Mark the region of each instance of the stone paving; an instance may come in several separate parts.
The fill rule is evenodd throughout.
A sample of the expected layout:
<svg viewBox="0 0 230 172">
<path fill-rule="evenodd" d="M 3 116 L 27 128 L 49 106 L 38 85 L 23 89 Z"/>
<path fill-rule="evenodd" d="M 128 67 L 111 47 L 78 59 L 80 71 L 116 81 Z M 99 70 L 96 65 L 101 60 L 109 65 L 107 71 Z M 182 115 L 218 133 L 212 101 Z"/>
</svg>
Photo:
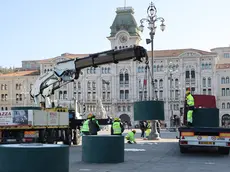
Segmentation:
<svg viewBox="0 0 230 172">
<path fill-rule="evenodd" d="M 158 141 L 144 141 L 140 139 L 137 139 L 138 144 L 131 145 L 127 144 L 125 146 L 125 162 L 118 164 L 88 164 L 81 162 L 81 146 L 70 147 L 70 172 L 79 172 L 83 171 L 96 172 L 152 172 L 150 171 L 159 172 L 172 172 L 176 171 L 179 172 L 181 171 L 186 172 L 211 171 L 230 172 L 230 156 L 225 156 L 217 154 L 215 151 L 205 150 L 203 151 L 199 150 L 186 154 L 180 154 L 178 145 L 178 141 L 175 139 L 176 133 L 168 132 L 162 132 L 162 140 Z M 138 149 L 142 151 L 132 151 Z"/>
</svg>

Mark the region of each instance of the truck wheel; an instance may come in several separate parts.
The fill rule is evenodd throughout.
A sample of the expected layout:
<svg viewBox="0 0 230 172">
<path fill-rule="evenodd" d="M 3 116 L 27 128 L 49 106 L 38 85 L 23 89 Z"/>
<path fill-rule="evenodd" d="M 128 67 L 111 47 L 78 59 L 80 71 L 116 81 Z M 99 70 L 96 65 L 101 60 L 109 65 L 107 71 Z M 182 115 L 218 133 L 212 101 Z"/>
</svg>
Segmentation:
<svg viewBox="0 0 230 172">
<path fill-rule="evenodd" d="M 188 152 L 188 148 L 183 146 L 180 146 L 180 153 L 183 153 L 181 154 L 186 153 Z"/>
<path fill-rule="evenodd" d="M 218 150 L 219 153 L 223 155 L 229 155 L 229 148 L 225 147 L 219 147 Z"/>
</svg>

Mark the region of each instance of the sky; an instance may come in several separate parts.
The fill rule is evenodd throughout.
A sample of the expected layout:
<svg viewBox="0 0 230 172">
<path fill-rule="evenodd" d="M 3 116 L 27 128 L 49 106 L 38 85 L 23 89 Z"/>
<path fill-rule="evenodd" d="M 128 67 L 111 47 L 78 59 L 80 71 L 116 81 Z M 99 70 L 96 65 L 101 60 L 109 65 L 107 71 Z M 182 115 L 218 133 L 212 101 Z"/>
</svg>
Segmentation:
<svg viewBox="0 0 230 172">
<path fill-rule="evenodd" d="M 116 15 L 115 11 L 117 7 L 124 7 L 124 0 L 0 0 L 0 66 L 14 67 L 21 67 L 21 60 L 37 60 L 55 57 L 63 53 L 94 53 L 111 49 L 110 41 L 106 39 L 110 33 L 110 27 Z M 158 11 L 157 16 L 165 18 L 166 29 L 163 33 L 158 26 L 154 42 L 154 49 L 171 49 L 192 48 L 204 50 L 208 51 L 212 48 L 219 47 L 225 47 L 230 45 L 230 14 L 229 10 L 230 4 L 230 0 L 153 0 Z M 140 23 L 140 19 L 147 17 L 146 11 L 151 1 L 152 0 L 126 0 L 126 6 L 133 6 L 135 14 L 134 15 L 138 24 Z M 150 50 L 150 46 L 145 44 L 145 39 L 149 37 L 149 31 L 146 27 L 144 31 L 141 35 L 143 40 L 140 44 Z"/>
</svg>

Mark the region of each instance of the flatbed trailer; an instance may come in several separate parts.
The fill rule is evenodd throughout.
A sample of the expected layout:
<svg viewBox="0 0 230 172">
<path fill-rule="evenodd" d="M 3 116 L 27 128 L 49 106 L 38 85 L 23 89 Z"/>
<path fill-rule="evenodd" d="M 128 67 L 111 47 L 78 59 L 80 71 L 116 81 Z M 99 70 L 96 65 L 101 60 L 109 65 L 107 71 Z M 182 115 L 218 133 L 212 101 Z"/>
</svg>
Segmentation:
<svg viewBox="0 0 230 172">
<path fill-rule="evenodd" d="M 189 127 L 184 125 L 184 126 L 178 128 L 178 135 L 180 151 L 181 153 L 185 153 L 187 152 L 189 148 L 196 147 L 214 147 L 218 148 L 218 152 L 222 154 L 228 155 L 229 154 L 230 144 L 230 128 L 216 127 L 205 127 L 199 126 L 200 127 L 193 126 L 195 127 Z M 216 101 L 215 96 L 207 95 L 193 95 L 195 103 L 194 108 L 197 109 L 199 108 L 204 109 L 208 109 L 210 108 L 215 109 L 216 107 Z M 185 101 L 184 108 L 184 114 L 183 123 L 186 124 L 187 122 L 187 112 L 186 103 Z M 203 119 L 208 121 L 209 119 Z M 212 118 L 211 115 L 210 118 Z"/>
<path fill-rule="evenodd" d="M 179 129 L 178 127 L 179 135 L 179 141 L 180 151 L 181 153 L 185 153 L 187 152 L 189 148 L 196 147 L 214 147 L 218 148 L 218 152 L 222 154 L 228 155 L 229 154 L 230 142 L 230 128 L 225 128 L 219 127 L 213 128 L 215 127 L 180 127 Z"/>
<path fill-rule="evenodd" d="M 57 111 L 57 109 L 53 109 L 53 110 L 54 111 L 50 110 L 46 113 L 50 112 L 53 113 L 53 112 L 62 113 L 65 117 L 66 118 L 60 117 L 60 118 L 64 119 L 64 121 L 65 125 L 38 125 L 22 124 L 18 125 L 14 124 L 15 125 L 10 125 L 6 122 L 5 125 L 0 125 L 0 144 L 8 144 L 31 143 L 44 143 L 55 144 L 59 142 L 63 142 L 63 144 L 70 145 L 72 144 L 75 145 L 79 144 L 80 140 L 80 129 L 85 119 L 76 119 L 75 116 L 75 112 L 73 111 Z M 105 119 L 98 119 L 99 125 L 110 125 L 113 121 L 109 118 Z M 41 122 L 42 118 L 41 119 L 39 114 L 38 114 L 39 118 L 38 122 Z M 6 113 L 7 112 L 2 112 L 0 113 L 6 115 Z M 8 119 L 5 115 L 5 117 L 1 119 Z M 47 111 L 42 111 L 42 113 L 39 113 L 42 114 Z M 37 112 L 39 111 L 34 110 Z M 49 120 L 52 121 L 52 119 Z"/>
</svg>

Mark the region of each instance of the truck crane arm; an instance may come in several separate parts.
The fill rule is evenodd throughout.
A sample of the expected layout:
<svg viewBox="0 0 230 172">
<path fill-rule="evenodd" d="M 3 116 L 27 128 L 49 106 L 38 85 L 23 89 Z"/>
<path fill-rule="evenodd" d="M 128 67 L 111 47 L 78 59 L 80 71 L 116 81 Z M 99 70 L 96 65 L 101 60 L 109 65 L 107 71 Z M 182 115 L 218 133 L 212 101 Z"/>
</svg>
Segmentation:
<svg viewBox="0 0 230 172">
<path fill-rule="evenodd" d="M 54 94 L 54 91 L 65 85 L 78 79 L 82 69 L 90 67 L 97 67 L 101 65 L 112 63 L 116 64 L 121 61 L 125 61 L 133 59 L 135 61 L 137 61 L 142 62 L 144 58 L 147 64 L 148 62 L 148 57 L 146 49 L 145 49 L 141 46 L 134 46 L 134 47 L 118 50 L 112 50 L 96 53 L 83 58 L 77 58 L 65 61 L 59 62 L 56 65 L 53 70 L 42 75 L 36 80 L 30 92 L 31 97 L 33 98 L 36 104 L 39 104 L 38 100 L 39 96 L 41 96 L 45 99 L 50 97 L 50 96 Z"/>
</svg>

